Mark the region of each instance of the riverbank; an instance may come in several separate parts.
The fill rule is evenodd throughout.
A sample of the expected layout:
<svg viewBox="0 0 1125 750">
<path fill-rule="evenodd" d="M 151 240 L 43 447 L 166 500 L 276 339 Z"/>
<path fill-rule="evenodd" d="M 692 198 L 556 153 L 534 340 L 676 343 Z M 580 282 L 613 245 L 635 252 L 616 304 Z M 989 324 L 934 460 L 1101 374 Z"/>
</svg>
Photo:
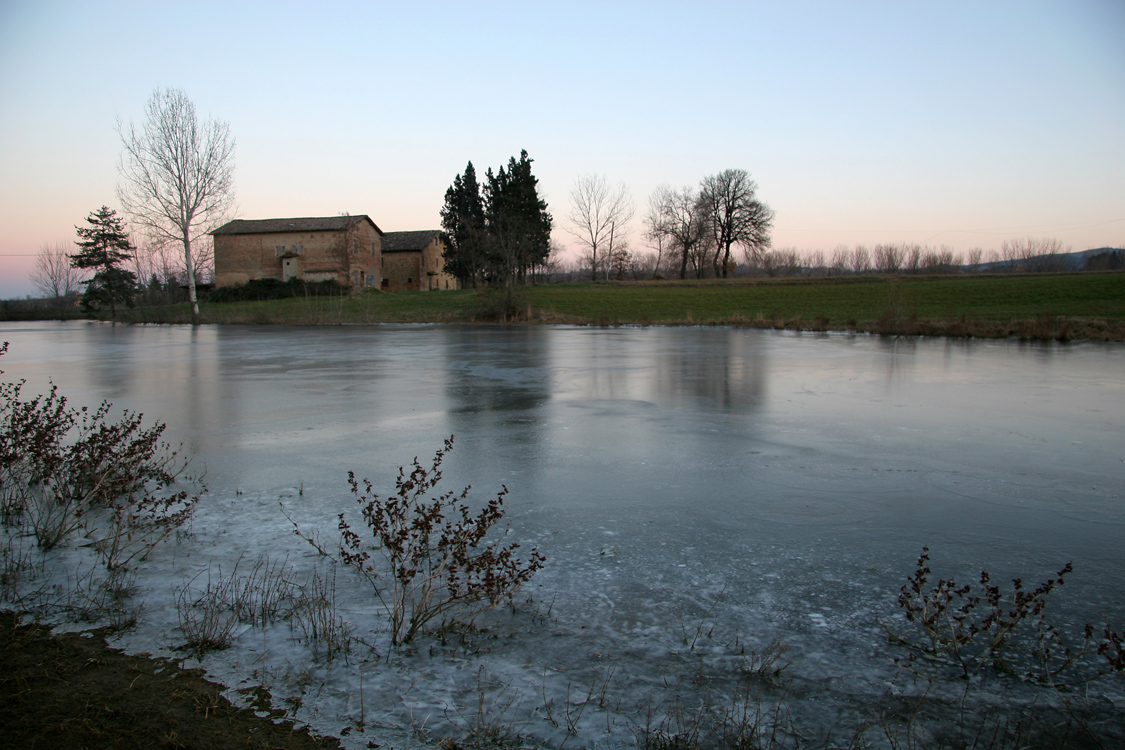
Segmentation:
<svg viewBox="0 0 1125 750">
<path fill-rule="evenodd" d="M 10 747 L 63 748 L 96 747 L 135 748 L 282 748 L 292 750 L 327 750 L 341 747 L 334 738 L 319 738 L 283 719 L 284 712 L 271 708 L 268 694 L 246 693 L 256 708 L 238 708 L 221 695 L 225 688 L 203 678 L 201 669 L 183 670 L 174 660 L 127 655 L 106 645 L 103 630 L 89 633 L 54 633 L 40 624 L 20 624 L 15 612 L 0 612 L 0 714 L 5 744 Z"/>
<path fill-rule="evenodd" d="M 845 331 L 890 335 L 1114 341 L 1125 340 L 1125 272 L 951 276 L 846 277 L 811 279 L 755 279 L 592 283 L 520 286 L 509 301 L 505 293 L 463 290 L 434 293 L 369 293 L 352 297 L 327 296 L 201 305 L 202 322 L 214 324 L 344 325 L 348 324 L 500 322 L 607 326 L 630 325 L 709 325 L 809 331 Z M 117 320 L 134 323 L 190 323 L 190 308 L 181 305 L 121 311 Z"/>
</svg>

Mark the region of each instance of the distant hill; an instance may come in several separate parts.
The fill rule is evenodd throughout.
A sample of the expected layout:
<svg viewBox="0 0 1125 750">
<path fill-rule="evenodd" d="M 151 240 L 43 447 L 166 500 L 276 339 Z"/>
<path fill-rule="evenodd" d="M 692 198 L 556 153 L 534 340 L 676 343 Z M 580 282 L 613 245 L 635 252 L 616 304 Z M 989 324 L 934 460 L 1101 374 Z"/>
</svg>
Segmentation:
<svg viewBox="0 0 1125 750">
<path fill-rule="evenodd" d="M 997 261 L 979 264 L 975 269 L 984 272 L 1012 270 L 1043 271 L 1115 270 L 1125 268 L 1125 249 L 1108 247 L 1104 247 L 1075 252 L 1034 256 L 1026 259 Z M 973 270 L 968 266 L 962 266 L 967 270 Z"/>
</svg>

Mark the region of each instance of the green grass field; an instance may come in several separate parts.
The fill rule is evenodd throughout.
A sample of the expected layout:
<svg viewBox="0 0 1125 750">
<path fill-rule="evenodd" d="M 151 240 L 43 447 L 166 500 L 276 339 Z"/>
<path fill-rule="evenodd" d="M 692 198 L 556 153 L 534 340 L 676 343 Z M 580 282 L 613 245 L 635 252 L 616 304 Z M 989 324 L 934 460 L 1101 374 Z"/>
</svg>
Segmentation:
<svg viewBox="0 0 1125 750">
<path fill-rule="evenodd" d="M 917 277 L 882 277 L 663 282 L 584 283 L 518 287 L 510 322 L 590 324 L 728 325 L 807 330 L 846 330 L 896 334 L 1115 340 L 1125 339 L 1125 273 L 1102 273 Z M 202 305 L 204 323 L 287 324 L 323 325 L 410 322 L 478 322 L 498 319 L 476 290 L 429 293 L 366 294 L 351 298 L 321 297 Z M 120 319 L 136 322 L 189 322 L 187 306 L 133 310 Z"/>
</svg>

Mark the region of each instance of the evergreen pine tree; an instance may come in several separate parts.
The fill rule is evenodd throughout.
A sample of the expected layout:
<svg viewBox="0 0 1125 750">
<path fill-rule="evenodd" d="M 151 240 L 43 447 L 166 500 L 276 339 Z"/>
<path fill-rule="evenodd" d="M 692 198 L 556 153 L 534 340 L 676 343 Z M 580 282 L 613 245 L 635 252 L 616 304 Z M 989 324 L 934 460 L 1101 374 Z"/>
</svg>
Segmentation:
<svg viewBox="0 0 1125 750">
<path fill-rule="evenodd" d="M 75 244 L 81 249 L 71 256 L 71 266 L 81 269 L 97 269 L 92 278 L 84 282 L 86 287 L 82 300 L 83 307 L 88 311 L 96 310 L 107 303 L 113 316 L 116 312 L 116 303 L 121 302 L 131 307 L 135 296 L 137 280 L 133 272 L 120 267 L 135 249 L 130 241 L 122 219 L 116 216 L 115 211 L 104 206 L 87 216 L 88 227 L 75 227 L 81 240 Z"/>
</svg>

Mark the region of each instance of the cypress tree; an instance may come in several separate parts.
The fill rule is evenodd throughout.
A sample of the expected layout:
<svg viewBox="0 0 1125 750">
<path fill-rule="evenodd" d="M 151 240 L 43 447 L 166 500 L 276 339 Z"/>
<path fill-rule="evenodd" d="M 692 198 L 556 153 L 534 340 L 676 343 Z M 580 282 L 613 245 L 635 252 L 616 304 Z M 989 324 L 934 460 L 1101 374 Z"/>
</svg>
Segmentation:
<svg viewBox="0 0 1125 750">
<path fill-rule="evenodd" d="M 529 270 L 545 262 L 549 256 L 552 218 L 538 192 L 538 181 L 531 171 L 532 161 L 523 149 L 518 160 L 514 157 L 496 173 L 488 168 L 483 186 L 478 183 L 472 161 L 468 163 L 463 175 L 457 175 L 445 194 L 445 200 L 441 213 L 443 235 L 447 248 L 445 270 L 475 287 L 478 280 L 509 285 L 524 278 Z"/>
<path fill-rule="evenodd" d="M 464 283 L 469 282 L 475 289 L 484 261 L 485 227 L 484 207 L 473 164 L 469 160 L 463 176 L 458 174 L 445 195 L 445 202 L 441 212 L 442 227 L 447 248 L 445 270 Z"/>
<path fill-rule="evenodd" d="M 532 161 L 525 150 L 521 150 L 520 159 L 510 158 L 506 171 L 503 167 L 495 175 L 489 170 L 487 177 L 488 183 L 485 189 L 487 197 L 486 224 L 492 248 L 491 258 L 494 274 L 509 284 L 522 279 L 531 268 L 546 261 L 550 252 L 550 233 L 553 220 L 545 201 L 539 197 L 536 178 L 531 171 Z"/>
</svg>

